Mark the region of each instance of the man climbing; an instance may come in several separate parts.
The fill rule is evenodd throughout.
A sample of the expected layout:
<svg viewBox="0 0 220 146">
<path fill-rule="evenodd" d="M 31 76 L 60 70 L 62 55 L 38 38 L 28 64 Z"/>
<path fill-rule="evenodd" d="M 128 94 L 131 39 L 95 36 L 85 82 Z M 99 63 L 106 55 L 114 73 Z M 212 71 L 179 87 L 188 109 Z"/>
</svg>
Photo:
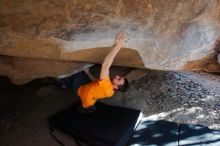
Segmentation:
<svg viewBox="0 0 220 146">
<path fill-rule="evenodd" d="M 118 75 L 117 75 L 110 79 L 109 74 L 109 70 L 111 66 L 116 55 L 117 55 L 121 48 L 124 41 L 125 33 L 121 31 L 116 36 L 115 44 L 114 48 L 112 48 L 105 58 L 102 64 L 100 76 L 98 80 L 96 79 L 90 74 L 89 69 L 84 69 L 84 73 L 82 72 L 74 75 L 68 79 L 69 85 L 66 85 L 74 88 L 73 89 L 73 95 L 76 96 L 80 97 L 83 109 L 94 109 L 93 105 L 94 106 L 97 100 L 104 98 L 111 97 L 115 92 L 116 91 L 125 91 L 128 85 L 128 83 L 127 79 Z M 84 75 L 86 74 L 87 76 Z"/>
</svg>

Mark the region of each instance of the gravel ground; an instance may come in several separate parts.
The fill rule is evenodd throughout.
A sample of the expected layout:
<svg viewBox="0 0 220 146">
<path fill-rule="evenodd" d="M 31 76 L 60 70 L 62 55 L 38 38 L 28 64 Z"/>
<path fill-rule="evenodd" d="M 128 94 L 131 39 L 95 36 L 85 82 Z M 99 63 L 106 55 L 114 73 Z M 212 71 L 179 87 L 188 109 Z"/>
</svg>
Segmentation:
<svg viewBox="0 0 220 146">
<path fill-rule="evenodd" d="M 216 109 L 216 104 L 220 104 L 220 76 L 212 75 L 204 73 L 177 72 L 169 72 L 147 71 L 145 76 L 138 80 L 132 81 L 128 91 L 124 93 L 118 93 L 111 99 L 104 100 L 102 101 L 109 104 L 139 109 L 141 109 L 145 117 L 152 120 L 163 119 L 179 123 L 183 123 L 198 124 L 204 125 L 212 129 L 220 129 L 220 110 Z"/>
<path fill-rule="evenodd" d="M 111 98 L 100 101 L 108 104 L 139 109 L 141 109 L 146 119 L 156 120 L 157 119 L 163 119 L 180 123 L 184 123 L 199 124 L 207 126 L 212 129 L 216 129 L 220 130 L 220 110 L 216 109 L 215 105 L 220 103 L 220 76 L 203 73 L 175 72 L 147 71 L 141 70 L 141 76 L 139 71 L 133 72 L 133 76 L 136 76 L 131 83 L 129 89 L 124 93 L 117 93 Z M 8 79 L 4 77 L 0 77 L 0 129 L 1 133 L 0 138 L 0 145 L 5 146 L 12 146 L 16 145 L 21 146 L 58 146 L 57 142 L 49 135 L 48 121 L 48 117 L 79 100 L 74 98 L 66 93 L 65 90 L 58 88 L 54 85 L 54 79 L 47 78 L 35 80 L 28 84 L 21 86 L 16 86 L 11 84 Z M 75 146 L 76 144 L 73 138 L 58 131 L 54 134 L 68 145 Z M 113 74 L 119 72 L 126 75 L 131 69 L 117 69 L 113 69 Z M 95 69 L 96 74 L 99 72 Z M 94 72 L 93 68 L 91 71 Z"/>
</svg>

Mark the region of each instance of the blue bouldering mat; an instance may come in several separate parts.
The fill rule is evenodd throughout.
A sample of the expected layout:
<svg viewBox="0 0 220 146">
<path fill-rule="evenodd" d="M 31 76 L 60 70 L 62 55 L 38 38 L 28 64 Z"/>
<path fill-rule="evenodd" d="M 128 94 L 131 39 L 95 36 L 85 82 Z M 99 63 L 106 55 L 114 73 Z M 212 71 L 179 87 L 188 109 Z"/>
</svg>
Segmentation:
<svg viewBox="0 0 220 146">
<path fill-rule="evenodd" d="M 220 146 L 220 131 L 214 130 L 212 130 L 204 126 L 199 125 L 195 125 L 181 124 L 180 127 L 180 132 L 179 145 L 182 146 Z"/>
<path fill-rule="evenodd" d="M 142 120 L 137 127 L 135 131 L 135 132 L 130 140 L 128 145 L 133 146 L 178 146 L 178 125 L 175 123 L 161 120 L 157 121 Z"/>
<path fill-rule="evenodd" d="M 134 134 L 130 140 L 128 145 L 131 146 L 220 146 L 220 131 L 216 130 L 212 130 L 204 126 L 198 125 L 182 124 L 178 124 L 171 122 L 161 120 L 157 121 L 142 120 L 136 129 Z"/>
<path fill-rule="evenodd" d="M 127 142 L 129 138 L 133 133 L 136 123 L 140 115 L 141 111 L 137 110 L 119 107 L 107 105 L 102 103 L 96 103 L 96 110 L 91 113 L 82 113 L 77 110 L 77 106 L 72 106 L 50 117 L 49 122 L 51 126 L 64 132 L 68 134 L 81 141 L 93 146 L 124 146 Z"/>
</svg>

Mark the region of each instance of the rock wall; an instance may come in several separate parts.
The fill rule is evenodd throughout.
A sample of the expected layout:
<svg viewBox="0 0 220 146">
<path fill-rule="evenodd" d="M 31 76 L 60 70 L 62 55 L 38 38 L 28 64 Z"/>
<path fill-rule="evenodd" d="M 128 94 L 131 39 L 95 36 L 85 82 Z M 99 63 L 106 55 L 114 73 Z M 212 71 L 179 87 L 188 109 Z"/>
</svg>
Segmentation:
<svg viewBox="0 0 220 146">
<path fill-rule="evenodd" d="M 36 0 L 0 0 L 0 41 L 1 67 L 4 67 L 3 63 L 5 59 L 15 62 L 25 58 L 29 61 L 23 61 L 24 66 L 29 67 L 32 59 L 39 64 L 43 62 L 49 64 L 54 61 L 62 64 L 68 62 L 73 64 L 69 69 L 73 71 L 83 67 L 77 63 L 80 62 L 101 63 L 104 57 L 113 45 L 115 36 L 119 30 L 124 30 L 126 34 L 125 44 L 114 62 L 115 65 L 128 66 L 158 70 L 204 70 L 210 72 L 220 72 L 220 67 L 218 61 L 220 46 L 218 42 L 220 39 L 220 0 L 134 0 L 98 0 L 94 1 L 90 0 L 46 0 L 42 1 Z M 19 84 L 26 82 L 31 79 L 28 75 L 32 74 L 35 78 L 45 76 L 51 76 L 64 74 L 70 72 L 62 69 L 61 65 L 51 67 L 46 74 L 43 68 L 38 68 L 38 73 L 34 72 L 30 69 L 22 69 L 22 75 L 28 77 L 19 79 Z M 13 72 L 6 69 L 1 68 L 0 74 L 10 76 Z M 60 67 L 59 72 L 53 73 Z M 20 75 L 15 75 L 18 79 Z"/>
<path fill-rule="evenodd" d="M 18 57 L 4 56 L 0 56 L 0 70 L 1 74 L 6 75 L 10 78 L 13 83 L 18 84 L 23 84 L 37 78 L 41 78 L 50 76 L 53 77 L 57 77 L 63 75 L 70 75 L 80 70 L 84 67 L 88 66 L 88 64 L 82 63 L 76 63 L 68 61 L 47 60 L 45 59 L 34 59 Z"/>
</svg>

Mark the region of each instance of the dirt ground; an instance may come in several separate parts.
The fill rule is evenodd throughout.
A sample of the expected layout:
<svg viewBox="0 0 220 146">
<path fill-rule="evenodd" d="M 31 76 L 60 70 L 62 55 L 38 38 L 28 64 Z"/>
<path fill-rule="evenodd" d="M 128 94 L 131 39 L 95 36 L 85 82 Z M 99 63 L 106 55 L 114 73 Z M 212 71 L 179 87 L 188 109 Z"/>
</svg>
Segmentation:
<svg viewBox="0 0 220 146">
<path fill-rule="evenodd" d="M 216 104 L 220 104 L 220 76 L 204 73 L 176 72 L 167 72 L 129 69 L 116 67 L 112 69 L 113 74 L 117 73 L 129 75 L 132 71 L 133 77 L 128 90 L 124 93 L 117 93 L 111 98 L 100 101 L 108 104 L 139 109 L 141 109 L 146 119 L 154 119 L 152 120 L 163 119 L 180 123 L 184 123 L 199 124 L 207 126 L 212 129 L 216 129 L 220 130 L 220 111 L 215 106 Z M 0 77 L 0 129 L 1 133 L 0 138 L 0 145 L 5 146 L 60 146 L 49 134 L 48 121 L 48 117 L 79 100 L 74 98 L 63 89 L 58 87 L 54 84 L 56 80 L 53 78 L 48 78 L 38 79 L 22 86 L 15 86 L 5 77 Z M 72 146 L 77 145 L 74 139 L 56 130 L 55 134 L 59 139 L 63 141 L 66 146 Z M 98 69 L 95 67 L 90 70 L 94 75 L 98 75 Z M 140 71 L 142 75 L 139 75 Z"/>
</svg>

